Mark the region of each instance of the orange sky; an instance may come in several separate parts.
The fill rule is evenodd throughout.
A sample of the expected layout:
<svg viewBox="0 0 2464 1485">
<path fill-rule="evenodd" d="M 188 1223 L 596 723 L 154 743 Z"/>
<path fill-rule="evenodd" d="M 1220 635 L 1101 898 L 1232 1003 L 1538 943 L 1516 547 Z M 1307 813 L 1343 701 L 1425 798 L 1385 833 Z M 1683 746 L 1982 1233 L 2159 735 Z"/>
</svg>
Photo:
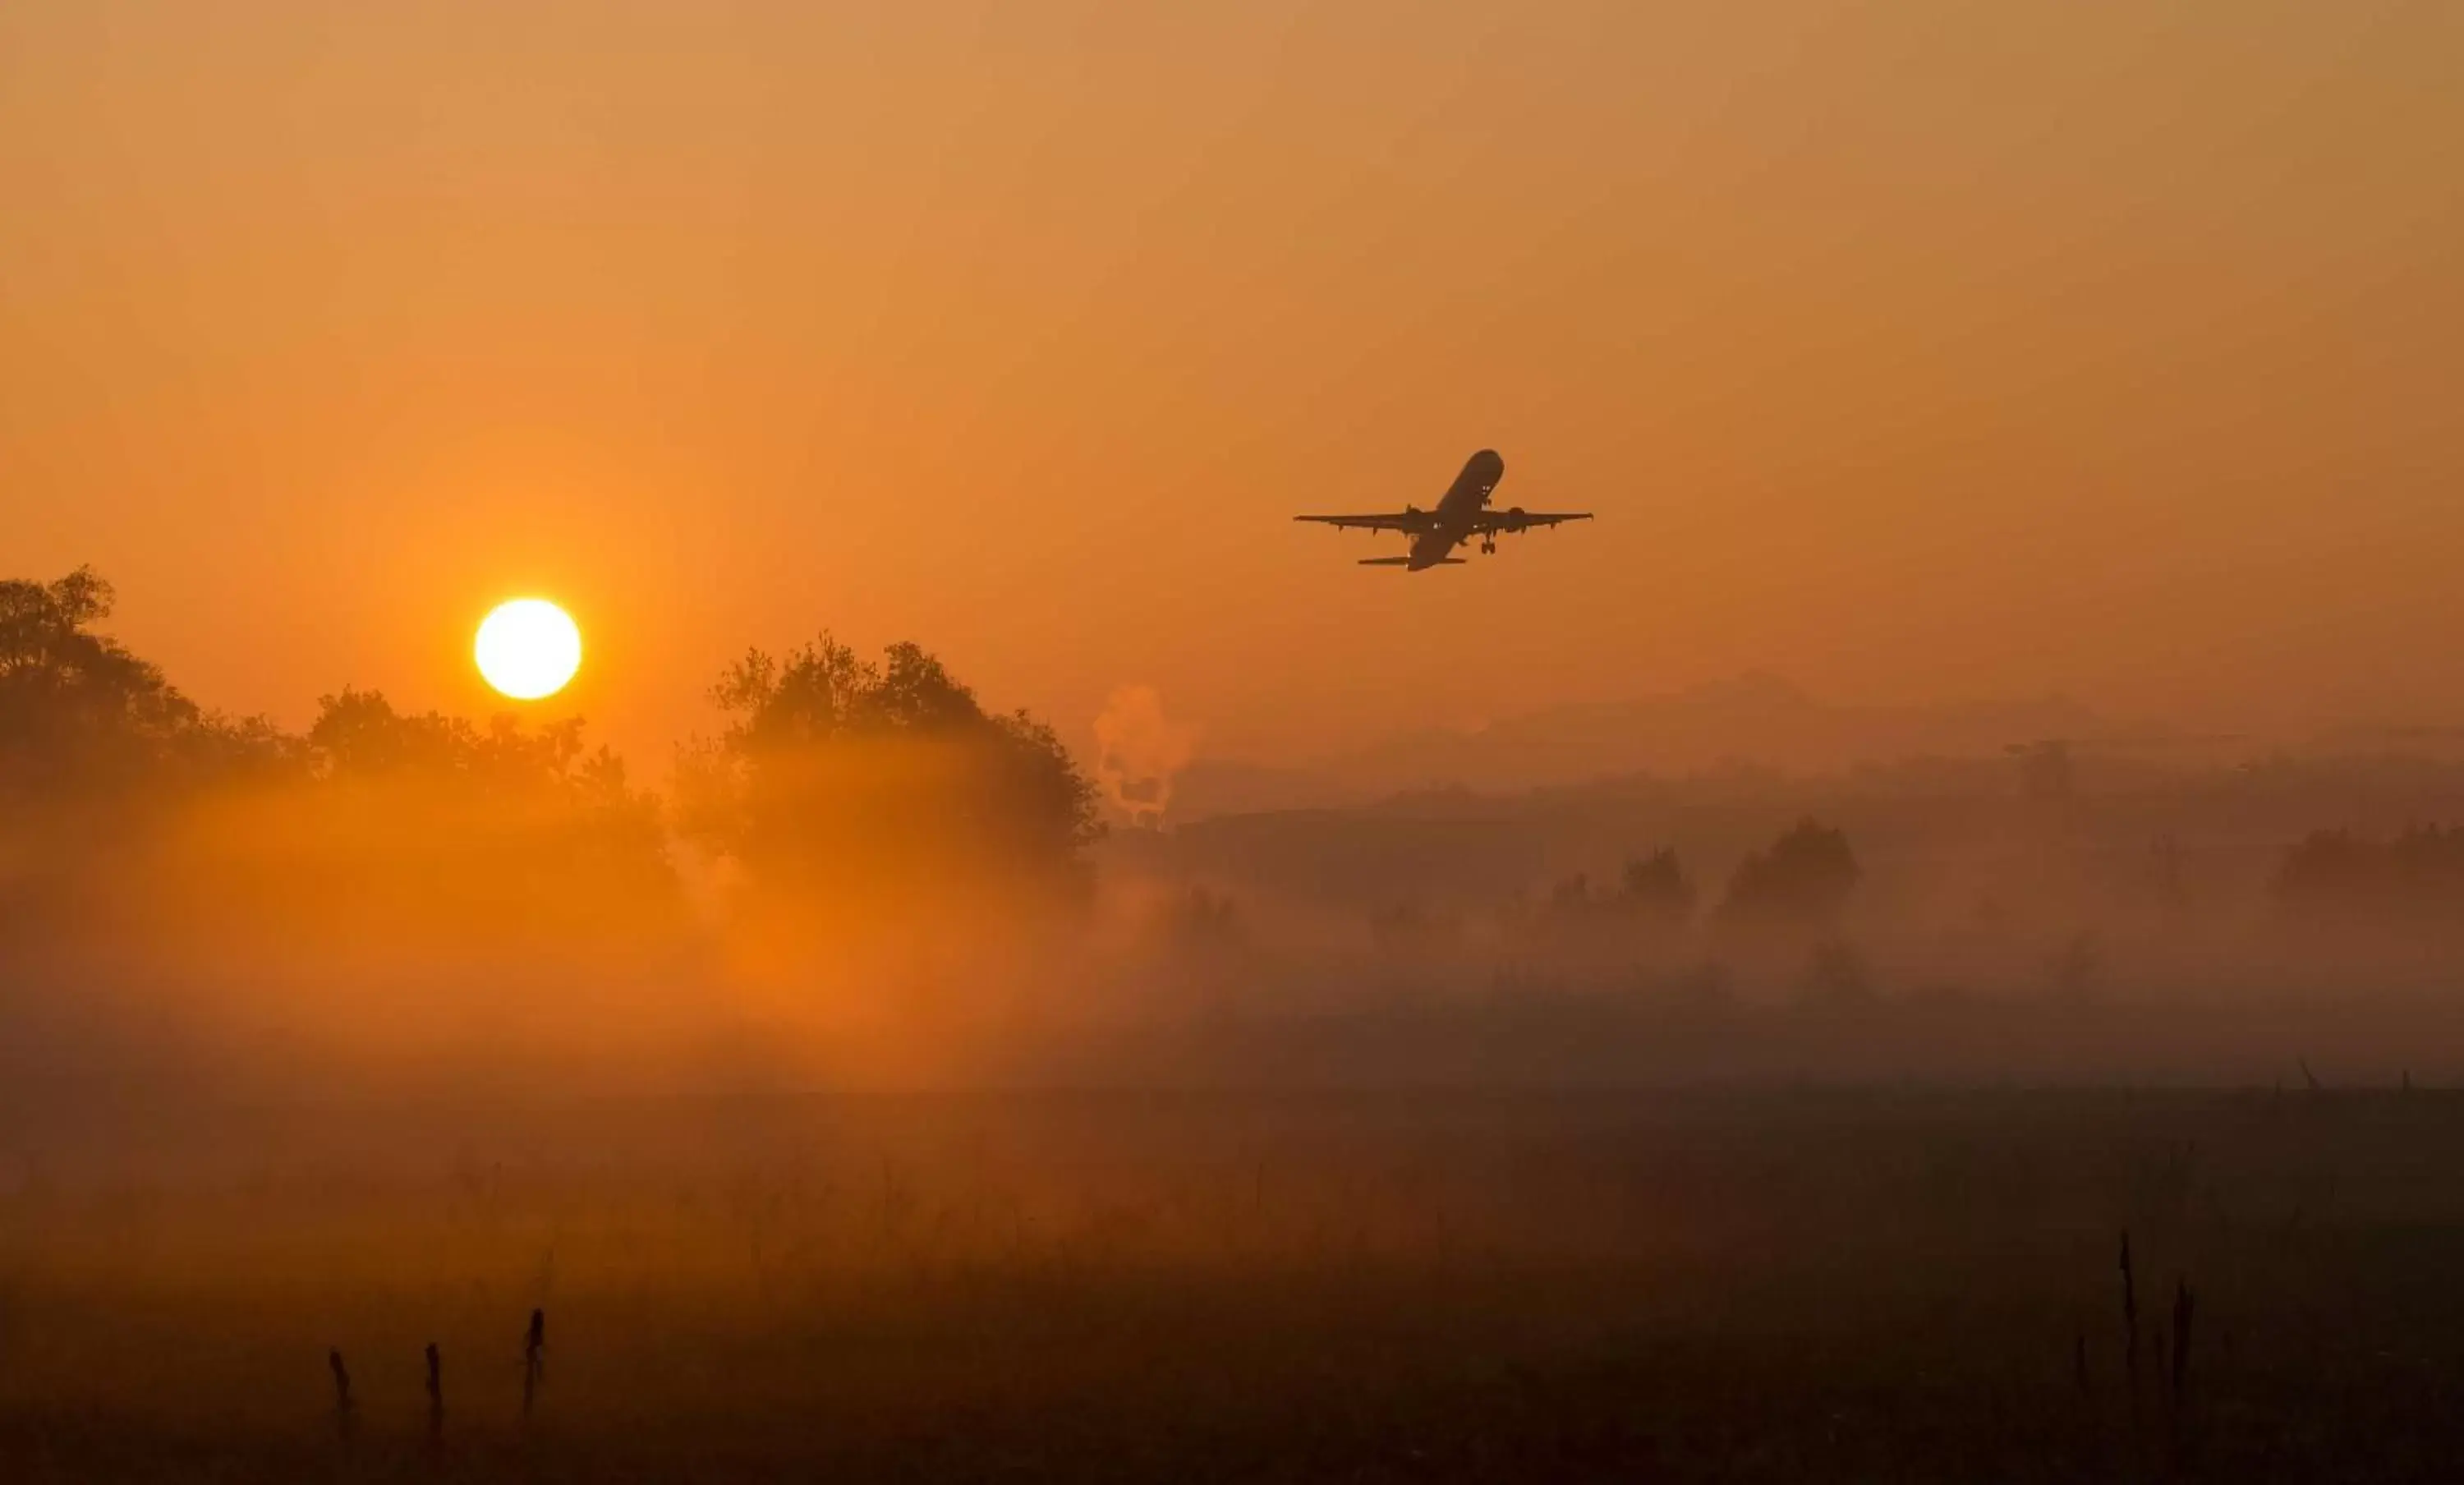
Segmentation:
<svg viewBox="0 0 2464 1485">
<path fill-rule="evenodd" d="M 2114 710 L 2252 726 L 2354 718 L 2464 720 L 2464 6 L 2270 0 L 1170 3 L 590 3 L 18 0 L 0 8 L 0 575 L 48 576 L 90 561 L 121 586 L 121 632 L 207 702 L 303 722 L 318 693 L 358 683 L 412 704 L 488 709 L 466 657 L 470 628 L 495 596 L 536 589 L 569 603 L 593 647 L 575 702 L 656 775 L 724 657 L 830 627 L 862 645 L 917 637 L 1000 703 L 1035 706 L 1080 746 L 1108 690 L 1145 680 L 1221 754 L 1291 756 L 1414 724 L 1665 689 L 1754 667 L 1856 700 L 2070 691 Z M 1503 501 L 1599 510 L 1595 525 L 1522 539 L 1484 565 L 1410 577 L 1351 565 L 1373 543 L 1288 523 L 1292 511 L 1428 504 L 1476 446 L 1507 455 Z"/>
</svg>

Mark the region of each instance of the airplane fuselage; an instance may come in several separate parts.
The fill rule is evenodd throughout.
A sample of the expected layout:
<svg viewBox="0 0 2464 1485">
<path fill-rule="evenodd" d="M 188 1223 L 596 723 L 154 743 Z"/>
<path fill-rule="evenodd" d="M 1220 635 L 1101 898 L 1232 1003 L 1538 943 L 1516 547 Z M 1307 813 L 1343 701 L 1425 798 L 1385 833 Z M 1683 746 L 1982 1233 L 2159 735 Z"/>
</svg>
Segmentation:
<svg viewBox="0 0 2464 1485">
<path fill-rule="evenodd" d="M 1504 460 L 1494 450 L 1484 449 L 1472 455 L 1432 510 L 1412 505 L 1399 512 L 1300 514 L 1293 521 L 1345 529 L 1403 534 L 1409 543 L 1404 555 L 1363 558 L 1359 565 L 1419 571 L 1441 565 L 1461 565 L 1466 559 L 1453 555 L 1456 548 L 1477 536 L 1483 554 L 1496 552 L 1500 536 L 1554 528 L 1566 522 L 1593 520 L 1591 511 L 1528 511 L 1519 506 L 1502 510 L 1490 508 L 1493 492 L 1504 475 Z"/>
<path fill-rule="evenodd" d="M 1505 469 L 1501 455 L 1485 448 L 1471 456 L 1432 513 L 1435 522 L 1412 542 L 1407 569 L 1417 571 L 1441 565 L 1472 532 L 1478 516 L 1485 510 Z"/>
</svg>

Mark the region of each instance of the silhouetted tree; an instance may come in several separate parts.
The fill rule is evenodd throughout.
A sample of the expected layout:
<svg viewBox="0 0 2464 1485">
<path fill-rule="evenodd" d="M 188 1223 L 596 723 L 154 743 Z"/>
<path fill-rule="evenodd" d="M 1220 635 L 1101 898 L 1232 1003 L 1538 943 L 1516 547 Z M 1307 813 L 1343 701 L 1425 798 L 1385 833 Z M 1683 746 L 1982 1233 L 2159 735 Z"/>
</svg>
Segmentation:
<svg viewBox="0 0 2464 1485">
<path fill-rule="evenodd" d="M 607 746 L 587 750 L 581 718 L 565 719 L 528 728 L 511 714 L 498 714 L 483 731 L 467 720 L 435 713 L 399 714 L 381 693 L 349 689 L 323 698 L 305 740 L 321 777 L 339 783 L 395 781 L 456 786 L 480 796 L 512 799 L 549 796 L 594 807 L 642 803 L 628 788 L 624 763 Z"/>
<path fill-rule="evenodd" d="M 530 727 L 509 714 L 496 716 L 484 729 L 462 718 L 397 712 L 380 692 L 348 689 L 324 697 L 305 739 L 316 777 L 296 832 L 326 873 L 422 913 L 546 926 L 600 920 L 648 925 L 644 914 L 678 905 L 657 800 L 631 787 L 622 760 L 605 746 L 587 751 L 579 718 Z"/>
<path fill-rule="evenodd" d="M 1844 832 L 1808 818 L 1799 822 L 1762 852 L 1749 855 L 1735 871 L 1718 914 L 1724 922 L 1740 926 L 1824 928 L 1837 920 L 1861 874 Z"/>
<path fill-rule="evenodd" d="M 2279 910 L 2290 920 L 2304 926 L 2387 929 L 2453 924 L 2464 904 L 2464 828 L 2414 827 L 2387 841 L 2371 840 L 2343 830 L 2315 831 L 2287 852 L 2272 884 Z"/>
<path fill-rule="evenodd" d="M 1630 859 L 1623 870 L 1617 906 L 1625 915 L 1656 927 L 1672 927 L 1683 924 L 1693 914 L 1697 892 L 1673 849 L 1662 847 L 1648 856 Z"/>
<path fill-rule="evenodd" d="M 324 777 L 340 781 L 362 782 L 389 779 L 445 781 L 467 774 L 478 747 L 478 733 L 469 721 L 433 713 L 407 716 L 397 713 L 382 693 L 346 688 L 339 694 L 321 697 L 307 739 Z"/>
<path fill-rule="evenodd" d="M 113 612 L 113 587 L 87 567 L 52 582 L 0 581 L 0 798 L 134 802 L 154 798 L 184 784 L 287 773 L 299 763 L 299 744 L 259 718 L 236 720 L 205 712 L 167 682 L 161 671 L 94 627 Z"/>
<path fill-rule="evenodd" d="M 1380 952 L 1400 956 L 1449 952 L 1459 943 L 1463 926 L 1461 918 L 1452 912 L 1434 911 L 1417 899 L 1403 898 L 1381 905 L 1368 915 L 1373 942 Z M 1517 928 L 1527 925 L 1515 922 L 1508 927 Z"/>
<path fill-rule="evenodd" d="M 198 709 L 166 683 L 159 670 L 91 628 L 111 613 L 114 595 L 109 585 L 86 567 L 50 584 L 17 581 L 0 583 L 0 751 L 13 782 L 49 786 L 72 784 L 86 774 L 120 773 L 156 762 L 167 751 L 176 733 L 198 720 Z"/>
<path fill-rule="evenodd" d="M 1248 935 L 1236 902 L 1230 895 L 1195 884 L 1173 901 L 1168 920 L 1168 930 L 1174 946 L 1197 954 L 1222 954 L 1244 948 Z"/>
<path fill-rule="evenodd" d="M 183 804 L 214 784 L 298 780 L 304 776 L 304 745 L 258 718 L 236 721 L 205 712 L 173 688 L 159 670 L 96 628 L 113 612 L 114 590 L 89 568 L 79 568 L 55 582 L 0 581 L 0 942 L 70 933 L 77 923 L 96 927 L 99 913 L 125 889 Z"/>
<path fill-rule="evenodd" d="M 731 720 L 723 735 L 679 753 L 677 791 L 681 829 L 743 866 L 756 889 L 800 898 L 809 906 L 933 897 L 966 886 L 1083 886 L 1082 849 L 1100 836 L 1095 792 L 1050 728 L 1028 716 L 988 714 L 937 659 L 911 642 L 890 646 L 875 663 L 825 635 L 780 658 L 756 649 L 722 673 L 711 698 Z"/>
<path fill-rule="evenodd" d="M 348 689 L 321 699 L 315 724 L 296 737 L 258 718 L 233 720 L 195 706 L 151 664 L 99 630 L 115 598 L 109 584 L 83 567 L 55 582 L 0 582 L 0 930 L 42 934 L 147 935 L 164 943 L 193 930 L 223 945 L 268 941 L 290 952 L 316 942 L 382 954 L 415 945 L 456 954 L 479 937 L 583 928 L 632 932 L 680 922 L 682 905 L 656 801 L 633 789 L 611 751 L 586 751 L 579 720 L 528 728 L 508 715 L 482 727 L 458 718 L 397 713 L 380 693 Z"/>
</svg>

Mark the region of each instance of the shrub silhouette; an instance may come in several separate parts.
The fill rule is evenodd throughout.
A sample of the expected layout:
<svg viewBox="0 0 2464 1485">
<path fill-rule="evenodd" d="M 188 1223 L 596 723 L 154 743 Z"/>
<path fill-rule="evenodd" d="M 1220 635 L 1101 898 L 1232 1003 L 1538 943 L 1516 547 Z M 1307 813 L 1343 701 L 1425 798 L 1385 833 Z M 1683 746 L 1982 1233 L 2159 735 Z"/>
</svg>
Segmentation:
<svg viewBox="0 0 2464 1485">
<path fill-rule="evenodd" d="M 1247 929 L 1236 901 L 1228 893 L 1213 891 L 1203 885 L 1194 885 L 1172 902 L 1166 921 L 1172 942 L 1179 948 L 1201 954 L 1220 954 L 1240 950 L 1247 943 Z"/>
<path fill-rule="evenodd" d="M 1629 858 L 1612 890 L 1596 893 L 1589 874 L 1578 873 L 1552 883 L 1534 927 L 1560 934 L 1591 935 L 1612 942 L 1638 930 L 1663 931 L 1683 926 L 1691 916 L 1695 892 L 1673 850 L 1662 847 L 1648 856 Z"/>
<path fill-rule="evenodd" d="M 1630 859 L 1623 869 L 1617 904 L 1627 917 L 1656 926 L 1672 927 L 1683 924 L 1693 914 L 1697 892 L 1673 849 L 1662 847 L 1648 856 Z"/>
<path fill-rule="evenodd" d="M 1859 878 L 1859 868 L 1844 832 L 1808 818 L 1800 821 L 1763 851 L 1749 855 L 1735 871 L 1717 915 L 1723 923 L 1739 927 L 1826 928 L 1837 920 Z"/>
<path fill-rule="evenodd" d="M 587 749 L 578 718 L 533 728 L 501 714 L 485 726 L 435 713 L 400 714 L 381 693 L 347 689 L 322 698 L 305 741 L 313 783 L 254 806 L 251 817 L 279 835 L 292 861 L 313 866 L 322 884 L 293 884 L 287 891 L 340 898 L 333 910 L 346 921 L 379 915 L 401 926 L 516 932 L 659 926 L 682 911 L 657 799 L 632 788 L 623 761 L 607 748 Z"/>
<path fill-rule="evenodd" d="M 2373 840 L 2343 830 L 2315 831 L 2287 851 L 2271 884 L 2277 908 L 2289 920 L 2309 927 L 2397 929 L 2453 925 L 2458 908 L 2464 908 L 2464 827 L 2410 828 L 2387 841 Z"/>
</svg>

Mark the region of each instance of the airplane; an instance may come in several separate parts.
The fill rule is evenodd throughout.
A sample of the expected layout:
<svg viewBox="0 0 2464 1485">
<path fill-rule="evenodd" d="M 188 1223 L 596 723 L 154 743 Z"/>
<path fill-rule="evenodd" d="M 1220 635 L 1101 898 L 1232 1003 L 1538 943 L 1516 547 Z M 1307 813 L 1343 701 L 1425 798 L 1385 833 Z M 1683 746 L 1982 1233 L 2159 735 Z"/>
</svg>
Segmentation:
<svg viewBox="0 0 2464 1485">
<path fill-rule="evenodd" d="M 1495 512 L 1487 508 L 1491 494 L 1504 474 L 1503 458 L 1491 449 L 1475 453 L 1433 510 L 1424 511 L 1415 506 L 1395 514 L 1343 515 L 1300 515 L 1295 520 L 1345 528 L 1401 532 L 1412 539 L 1409 555 L 1362 559 L 1359 565 L 1398 566 L 1414 572 L 1439 565 L 1462 565 L 1465 560 L 1451 554 L 1456 547 L 1478 535 L 1482 553 L 1494 553 L 1498 535 L 1553 526 L 1569 521 L 1593 520 L 1592 513 L 1535 513 L 1516 507 Z"/>
</svg>

